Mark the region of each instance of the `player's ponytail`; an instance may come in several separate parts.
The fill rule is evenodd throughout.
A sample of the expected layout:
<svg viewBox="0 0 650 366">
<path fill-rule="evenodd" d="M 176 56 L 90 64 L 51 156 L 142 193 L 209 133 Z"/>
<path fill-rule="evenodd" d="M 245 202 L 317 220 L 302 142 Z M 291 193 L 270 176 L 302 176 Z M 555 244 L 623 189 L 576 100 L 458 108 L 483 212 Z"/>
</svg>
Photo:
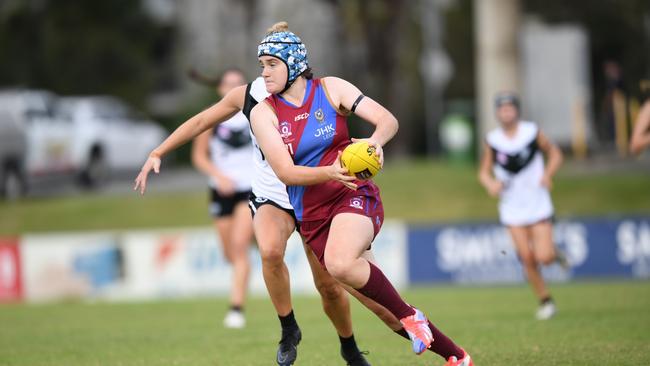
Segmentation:
<svg viewBox="0 0 650 366">
<path fill-rule="evenodd" d="M 285 21 L 281 21 L 274 24 L 269 28 L 267 30 L 267 34 L 277 33 L 282 32 L 288 32 L 289 30 L 288 23 Z"/>
</svg>

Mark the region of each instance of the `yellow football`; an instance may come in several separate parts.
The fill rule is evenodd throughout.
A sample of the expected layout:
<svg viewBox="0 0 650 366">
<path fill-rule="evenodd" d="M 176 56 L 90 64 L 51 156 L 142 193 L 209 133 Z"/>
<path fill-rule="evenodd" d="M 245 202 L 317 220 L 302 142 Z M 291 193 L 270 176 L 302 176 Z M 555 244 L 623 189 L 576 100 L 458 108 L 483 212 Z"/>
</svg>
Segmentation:
<svg viewBox="0 0 650 366">
<path fill-rule="evenodd" d="M 370 146 L 366 141 L 360 141 L 351 144 L 346 147 L 342 153 L 341 158 L 342 165 L 348 169 L 350 175 L 354 175 L 359 179 L 364 180 L 372 178 L 378 173 L 381 168 L 378 155 L 376 155 L 374 146 Z"/>
</svg>

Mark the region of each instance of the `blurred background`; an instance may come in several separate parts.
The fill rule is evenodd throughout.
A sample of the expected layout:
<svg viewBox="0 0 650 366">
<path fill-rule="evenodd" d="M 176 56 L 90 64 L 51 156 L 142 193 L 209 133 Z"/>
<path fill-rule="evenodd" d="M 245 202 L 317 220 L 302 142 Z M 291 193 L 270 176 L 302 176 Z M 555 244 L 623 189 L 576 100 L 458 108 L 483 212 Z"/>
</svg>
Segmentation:
<svg viewBox="0 0 650 366">
<path fill-rule="evenodd" d="M 190 166 L 190 143 L 164 159 L 161 175 L 151 177 L 145 197 L 132 192 L 133 180 L 150 151 L 185 120 L 218 100 L 214 88 L 197 83 L 188 76 L 192 71 L 213 79 L 230 66 L 238 66 L 251 81 L 259 72 L 255 46 L 273 23 L 284 19 L 306 44 L 315 75 L 344 77 L 393 112 L 400 121 L 400 132 L 386 148 L 387 164 L 378 179 L 389 220 L 375 246 L 379 260 L 398 286 L 442 284 L 523 284 L 524 278 L 506 232 L 497 223 L 497 203 L 482 190 L 475 175 L 481 145 L 487 131 L 496 126 L 492 100 L 497 91 L 511 90 L 521 94 L 523 119 L 534 121 L 565 152 L 565 163 L 556 177 L 553 194 L 557 217 L 556 243 L 567 252 L 573 267 L 568 273 L 553 265 L 544 273 L 554 284 L 605 278 L 642 281 L 639 288 L 621 296 L 648 301 L 650 270 L 650 153 L 628 156 L 628 141 L 641 104 L 647 99 L 639 84 L 650 77 L 650 2 L 646 0 L 559 1 L 555 0 L 149 0 L 0 0 L 0 302 L 33 302 L 76 299 L 123 300 L 207 296 L 221 297 L 227 293 L 230 273 L 209 223 L 207 179 Z M 298 237 L 293 237 L 286 257 L 298 292 L 315 293 Z M 251 292 L 265 296 L 258 253 L 251 253 L 254 263 Z M 368 126 L 351 117 L 352 136 L 368 136 Z"/>
<path fill-rule="evenodd" d="M 108 119 L 138 120 L 151 119 L 170 132 L 189 116 L 215 101 L 215 92 L 194 82 L 187 76 L 190 69 L 215 77 L 228 66 L 239 65 L 251 79 L 258 74 L 255 46 L 270 25 L 283 18 L 307 43 L 311 64 L 317 76 L 336 75 L 351 81 L 399 116 L 401 132 L 391 144 L 389 157 L 440 156 L 454 151 L 474 161 L 477 143 L 494 122 L 491 99 L 497 90 L 514 90 L 522 94 L 525 118 L 538 122 L 551 138 L 575 158 L 624 157 L 631 126 L 642 98 L 638 83 L 650 74 L 650 5 L 644 0 L 583 2 L 438 0 L 432 1 L 278 1 L 145 0 L 92 3 L 81 1 L 5 0 L 0 3 L 1 50 L 0 81 L 4 96 L 1 113 L 22 113 L 11 108 L 24 108 L 23 119 L 58 119 L 59 127 L 42 126 L 46 120 L 23 126 L 29 139 L 25 169 L 28 177 L 45 174 L 46 170 L 74 169 L 86 175 L 86 184 L 93 180 L 91 171 L 129 166 L 126 162 L 112 161 L 116 148 L 91 136 Z M 58 131 L 60 144 L 47 140 L 41 141 L 51 149 L 48 163 L 34 151 L 38 138 L 32 130 L 40 128 L 76 132 L 76 137 Z M 142 149 L 149 149 L 161 138 L 153 128 Z M 130 165 L 138 165 L 145 154 L 133 151 Z M 180 164 L 188 161 L 187 148 L 178 154 Z M 98 117 L 96 126 L 89 128 L 85 119 Z M 82 97 L 75 102 L 66 99 L 59 105 L 58 97 Z M 22 92 L 21 102 L 9 98 Z M 353 124 L 360 135 L 368 130 Z M 116 99 L 86 98 L 101 95 Z M 126 105 L 113 108 L 118 99 Z M 134 111 L 149 117 L 138 118 Z"/>
</svg>

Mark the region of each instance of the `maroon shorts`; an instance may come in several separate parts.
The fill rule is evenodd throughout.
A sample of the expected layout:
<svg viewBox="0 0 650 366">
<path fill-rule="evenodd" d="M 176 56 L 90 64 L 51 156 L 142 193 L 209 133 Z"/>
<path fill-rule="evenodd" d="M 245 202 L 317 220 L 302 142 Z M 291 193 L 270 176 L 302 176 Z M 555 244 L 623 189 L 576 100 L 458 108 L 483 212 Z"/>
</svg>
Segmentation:
<svg viewBox="0 0 650 366">
<path fill-rule="evenodd" d="M 324 265 L 324 254 L 327 241 L 332 220 L 337 214 L 344 213 L 353 213 L 369 217 L 373 223 L 374 233 L 373 240 L 379 232 L 384 220 L 384 213 L 382 204 L 378 189 L 367 189 L 371 187 L 365 187 L 355 191 L 351 190 L 344 196 L 333 206 L 329 216 L 325 219 L 310 221 L 303 221 L 299 223 L 299 232 L 303 236 L 305 241 L 316 255 L 320 263 Z"/>
</svg>

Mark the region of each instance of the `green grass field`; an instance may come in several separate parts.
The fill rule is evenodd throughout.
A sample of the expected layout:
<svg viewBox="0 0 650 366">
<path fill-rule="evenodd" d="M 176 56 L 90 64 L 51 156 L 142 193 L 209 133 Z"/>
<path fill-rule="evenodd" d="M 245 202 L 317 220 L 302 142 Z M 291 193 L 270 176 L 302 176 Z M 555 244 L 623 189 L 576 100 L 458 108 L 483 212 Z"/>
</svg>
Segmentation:
<svg viewBox="0 0 650 366">
<path fill-rule="evenodd" d="M 273 365 L 280 327 L 268 299 L 252 299 L 247 307 L 248 327 L 239 331 L 222 329 L 221 322 L 226 305 L 225 299 L 207 299 L 142 303 L 105 304 L 68 303 L 49 305 L 0 305 L 0 365 L 51 366 L 124 365 Z M 542 323 L 533 319 L 535 303 L 528 286 L 486 288 L 466 287 L 441 287 L 417 288 L 404 292 L 406 299 L 422 308 L 440 328 L 471 352 L 477 365 L 599 365 L 650 365 L 650 282 L 611 282 L 595 283 L 576 282 L 551 287 L 559 308 L 558 317 Z M 419 357 L 412 354 L 408 343 L 385 328 L 382 323 L 352 301 L 355 335 L 361 348 L 370 351 L 368 358 L 375 365 L 444 365 L 443 360 L 429 352 Z M 338 354 L 338 339 L 322 311 L 318 297 L 303 296 L 294 298 L 294 308 L 303 333 L 297 365 L 344 365 Z"/>
<path fill-rule="evenodd" d="M 0 203 L 0 235 L 50 231 L 119 229 L 151 227 L 167 227 L 209 225 L 206 190 L 168 194 L 148 194 L 142 197 L 135 193 L 125 195 L 109 196 L 84 195 L 76 197 L 29 199 L 14 203 Z M 381 188 L 387 218 L 396 218 L 414 222 L 486 220 L 497 220 L 496 200 L 489 198 L 477 181 L 475 168 L 471 166 L 455 166 L 433 161 L 391 161 L 375 180 Z M 567 165 L 556 177 L 553 195 L 557 217 L 629 214 L 650 214 L 650 174 L 642 171 L 611 174 L 574 174 Z M 156 185 L 154 176 L 149 185 Z"/>
</svg>

